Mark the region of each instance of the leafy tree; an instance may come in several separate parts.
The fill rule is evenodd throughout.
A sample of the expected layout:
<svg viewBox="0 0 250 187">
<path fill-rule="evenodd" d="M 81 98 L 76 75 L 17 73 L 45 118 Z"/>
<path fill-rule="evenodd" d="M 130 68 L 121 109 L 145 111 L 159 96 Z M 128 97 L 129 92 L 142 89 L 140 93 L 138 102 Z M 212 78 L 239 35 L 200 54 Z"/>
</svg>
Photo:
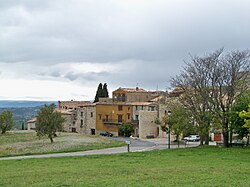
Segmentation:
<svg viewBox="0 0 250 187">
<path fill-rule="evenodd" d="M 161 118 L 163 119 L 156 118 L 155 120 L 155 124 L 160 125 L 161 129 L 163 132 L 167 132 L 168 130 L 167 126 L 165 125 L 168 123 L 168 119 L 167 115 L 165 115 Z"/>
<path fill-rule="evenodd" d="M 193 129 L 192 120 L 190 117 L 190 112 L 185 108 L 178 102 L 169 102 L 167 105 L 171 111 L 170 122 L 170 129 L 176 136 L 176 140 L 178 143 L 178 148 L 179 146 L 179 140 L 180 136 L 184 134 L 188 134 L 191 129 Z"/>
<path fill-rule="evenodd" d="M 0 126 L 1 134 L 5 134 L 6 132 L 6 131 L 10 130 L 13 126 L 14 125 L 14 121 L 13 116 L 11 111 L 3 111 L 0 115 Z"/>
<path fill-rule="evenodd" d="M 124 135 L 126 137 L 132 136 L 131 135 L 134 130 L 134 129 L 132 124 L 122 124 L 119 128 L 120 133 Z"/>
<path fill-rule="evenodd" d="M 243 110 L 243 111 L 239 113 L 239 115 L 243 120 L 244 118 L 244 123 L 243 127 L 247 129 L 248 132 L 247 136 L 248 142 L 249 144 L 250 129 L 250 104 L 248 105 L 248 109 L 247 111 Z"/>
<path fill-rule="evenodd" d="M 48 135 L 49 140 L 50 138 L 51 143 L 53 143 L 53 138 L 56 137 L 56 132 L 64 130 L 63 129 L 63 123 L 65 120 L 61 115 L 61 113 L 55 111 L 55 103 L 54 105 L 53 103 L 48 106 L 46 105 L 39 110 L 37 118 L 36 127 L 37 135 L 40 136 Z"/>
<path fill-rule="evenodd" d="M 248 107 L 248 106 L 250 103 L 250 91 L 246 92 L 248 93 L 242 95 L 238 98 L 236 100 L 232 107 L 232 109 L 230 113 L 230 117 L 231 127 L 230 125 L 231 134 L 234 133 L 235 133 L 239 134 L 240 138 L 243 138 L 245 136 L 247 136 L 248 132 L 247 128 L 243 126 L 244 124 L 244 119 L 239 116 L 239 113 L 244 110 L 245 111 L 247 111 Z M 231 139 L 232 141 L 232 138 Z"/>
</svg>

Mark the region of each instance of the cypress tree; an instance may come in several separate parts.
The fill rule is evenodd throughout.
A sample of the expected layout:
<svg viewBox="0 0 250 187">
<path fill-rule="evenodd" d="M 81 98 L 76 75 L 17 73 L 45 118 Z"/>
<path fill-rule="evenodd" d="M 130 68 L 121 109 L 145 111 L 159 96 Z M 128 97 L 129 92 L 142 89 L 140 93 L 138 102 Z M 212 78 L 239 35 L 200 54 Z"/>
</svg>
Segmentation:
<svg viewBox="0 0 250 187">
<path fill-rule="evenodd" d="M 107 83 L 106 82 L 103 86 L 103 97 L 104 97 L 108 98 L 109 96 L 107 87 Z"/>
<path fill-rule="evenodd" d="M 94 102 L 98 102 L 100 97 L 101 97 L 103 90 L 102 92 L 103 88 L 102 83 L 100 83 L 96 92 L 96 94 Z"/>
</svg>

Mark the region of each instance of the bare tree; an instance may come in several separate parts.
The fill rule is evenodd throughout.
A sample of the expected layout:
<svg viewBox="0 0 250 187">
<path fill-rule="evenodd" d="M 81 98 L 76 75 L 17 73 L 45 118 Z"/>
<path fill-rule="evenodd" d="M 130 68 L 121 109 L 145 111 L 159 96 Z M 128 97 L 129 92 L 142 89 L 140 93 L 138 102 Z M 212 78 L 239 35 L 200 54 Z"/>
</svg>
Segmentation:
<svg viewBox="0 0 250 187">
<path fill-rule="evenodd" d="M 229 147 L 229 131 L 230 115 L 231 109 L 235 100 L 249 89 L 249 82 L 248 78 L 250 67 L 250 62 L 249 60 L 250 56 L 250 52 L 247 50 L 243 51 L 233 51 L 227 54 L 221 59 L 216 71 L 213 76 L 215 80 L 214 85 L 212 85 L 212 89 L 213 95 L 211 104 L 213 104 L 216 117 L 220 120 L 222 127 L 223 139 L 224 139 L 223 143 L 225 147 Z"/>
<path fill-rule="evenodd" d="M 247 75 L 249 72 L 249 60 L 250 54 L 248 50 L 244 51 L 236 51 L 230 52 L 223 56 L 223 49 L 219 49 L 213 53 L 209 54 L 204 57 L 191 57 L 191 61 L 187 63 L 182 73 L 171 80 L 173 86 L 183 88 L 184 93 L 181 99 L 182 104 L 192 112 L 195 121 L 199 128 L 199 132 L 201 136 L 201 145 L 203 140 L 208 144 L 208 135 L 211 123 L 214 121 L 220 121 L 224 139 L 224 146 L 228 147 L 229 118 L 228 114 L 236 98 L 247 90 L 249 85 L 247 81 Z"/>
</svg>

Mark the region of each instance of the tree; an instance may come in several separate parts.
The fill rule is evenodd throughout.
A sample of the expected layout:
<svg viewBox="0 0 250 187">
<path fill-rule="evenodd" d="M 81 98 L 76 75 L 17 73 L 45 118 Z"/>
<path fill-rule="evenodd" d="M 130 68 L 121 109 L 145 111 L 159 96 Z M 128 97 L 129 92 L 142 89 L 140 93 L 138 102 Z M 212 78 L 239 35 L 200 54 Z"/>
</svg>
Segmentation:
<svg viewBox="0 0 250 187">
<path fill-rule="evenodd" d="M 134 130 L 134 129 L 132 124 L 122 124 L 119 128 L 120 133 L 124 135 L 126 137 L 132 136 L 131 135 Z"/>
<path fill-rule="evenodd" d="M 65 120 L 61 115 L 61 113 L 56 111 L 55 110 L 55 103 L 54 105 L 53 103 L 48 106 L 46 105 L 39 110 L 37 118 L 36 127 L 37 135 L 40 136 L 48 135 L 49 140 L 50 138 L 51 143 L 53 143 L 53 138 L 56 137 L 56 132 L 64 130 L 63 129 L 63 123 Z"/>
<path fill-rule="evenodd" d="M 6 131 L 10 130 L 13 126 L 14 125 L 14 121 L 13 116 L 11 111 L 3 111 L 0 115 L 0 126 L 1 134 L 5 134 L 6 132 Z"/>
<path fill-rule="evenodd" d="M 248 132 L 247 136 L 248 142 L 249 144 L 250 129 L 250 104 L 248 105 L 248 109 L 247 111 L 243 110 L 243 111 L 239 113 L 239 115 L 243 120 L 244 118 L 244 123 L 243 127 L 244 127 L 246 128 Z"/>
<path fill-rule="evenodd" d="M 99 83 L 96 93 L 95 99 L 94 102 L 99 102 L 99 98 L 102 96 L 102 92 L 103 88 L 102 83 Z"/>
<path fill-rule="evenodd" d="M 250 52 L 247 50 L 243 51 L 234 51 L 230 52 L 218 59 L 219 63 L 214 72 L 212 78 L 214 84 L 210 86 L 212 86 L 212 104 L 214 111 L 214 113 L 218 119 L 220 119 L 222 127 L 223 139 L 223 143 L 225 147 L 229 147 L 229 133 L 230 113 L 235 100 L 243 94 L 249 89 L 249 80 L 248 75 L 249 77 L 250 64 L 249 60 L 250 56 Z"/>
<path fill-rule="evenodd" d="M 171 81 L 173 86 L 182 88 L 184 92 L 182 101 L 184 106 L 192 112 L 196 122 L 199 126 L 201 135 L 205 136 L 205 141 L 208 140 L 208 132 L 211 126 L 211 122 L 215 120 L 220 122 L 223 135 L 223 143 L 225 147 L 229 147 L 229 126 L 230 118 L 229 114 L 235 100 L 249 88 L 248 77 L 250 65 L 249 61 L 250 55 L 249 50 L 241 51 L 233 51 L 223 55 L 223 48 L 203 57 L 191 57 L 191 61 L 187 63 L 182 73 Z"/>
<path fill-rule="evenodd" d="M 189 110 L 192 116 L 194 123 L 198 128 L 199 134 L 201 138 L 200 144 L 203 144 L 203 139 L 207 145 L 209 141 L 209 132 L 211 121 L 211 116 L 208 111 L 211 111 L 211 100 L 209 96 L 210 92 L 210 87 L 211 81 L 210 79 L 212 70 L 216 67 L 217 61 L 223 50 L 219 50 L 205 57 L 191 57 L 191 62 L 186 62 L 186 66 L 180 75 L 177 76 L 171 80 L 172 86 L 180 88 L 183 92 L 179 100 L 185 108 Z"/>
<path fill-rule="evenodd" d="M 99 102 L 99 98 L 104 98 L 109 97 L 107 86 L 107 84 L 106 82 L 103 86 L 102 83 L 99 83 L 98 89 L 97 89 L 95 98 L 94 102 Z"/>
<path fill-rule="evenodd" d="M 236 99 L 236 100 L 232 107 L 230 114 L 230 123 L 231 121 L 230 128 L 231 134 L 234 133 L 235 133 L 239 134 L 240 138 L 247 137 L 248 132 L 247 128 L 243 126 L 244 124 L 244 119 L 239 116 L 239 113 L 242 111 L 247 111 L 248 107 L 248 106 L 250 103 L 250 91 L 247 92 Z M 229 139 L 232 140 L 232 138 Z"/>
<path fill-rule="evenodd" d="M 110 97 L 109 96 L 107 87 L 107 83 L 104 83 L 103 88 L 103 95 L 102 96 L 106 98 Z"/>
<path fill-rule="evenodd" d="M 178 143 L 178 148 L 179 146 L 179 137 L 184 134 L 188 134 L 191 129 L 193 128 L 192 124 L 192 120 L 190 117 L 190 113 L 181 103 L 177 102 L 168 102 L 167 105 L 170 110 L 171 110 L 171 115 L 170 124 L 171 130 L 176 136 L 176 140 Z"/>
</svg>

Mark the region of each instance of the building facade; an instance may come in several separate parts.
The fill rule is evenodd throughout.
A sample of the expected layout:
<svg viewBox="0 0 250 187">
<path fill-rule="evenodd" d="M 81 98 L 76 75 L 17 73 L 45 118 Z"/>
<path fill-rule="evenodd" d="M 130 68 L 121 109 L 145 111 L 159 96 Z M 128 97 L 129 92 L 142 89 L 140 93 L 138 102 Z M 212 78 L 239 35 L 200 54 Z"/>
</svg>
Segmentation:
<svg viewBox="0 0 250 187">
<path fill-rule="evenodd" d="M 64 125 L 64 130 L 67 132 L 71 132 L 82 133 L 91 135 L 95 135 L 96 133 L 96 111 L 95 104 L 91 103 L 92 102 L 78 101 L 58 101 L 58 111 L 61 112 L 61 113 L 65 120 Z"/>
</svg>

